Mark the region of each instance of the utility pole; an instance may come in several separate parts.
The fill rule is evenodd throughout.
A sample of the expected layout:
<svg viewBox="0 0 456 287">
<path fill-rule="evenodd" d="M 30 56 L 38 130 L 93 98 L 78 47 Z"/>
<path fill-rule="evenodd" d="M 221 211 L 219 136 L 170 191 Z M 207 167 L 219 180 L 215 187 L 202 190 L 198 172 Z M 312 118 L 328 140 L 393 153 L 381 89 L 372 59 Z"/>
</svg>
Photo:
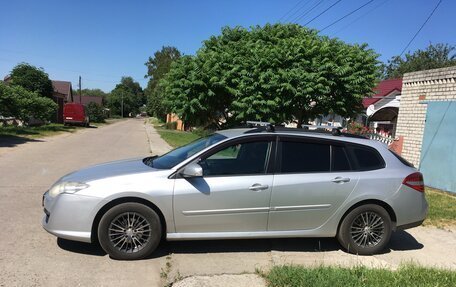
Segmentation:
<svg viewBox="0 0 456 287">
<path fill-rule="evenodd" d="M 79 76 L 79 92 L 80 104 L 82 104 L 82 93 L 81 80 L 81 76 Z"/>
</svg>

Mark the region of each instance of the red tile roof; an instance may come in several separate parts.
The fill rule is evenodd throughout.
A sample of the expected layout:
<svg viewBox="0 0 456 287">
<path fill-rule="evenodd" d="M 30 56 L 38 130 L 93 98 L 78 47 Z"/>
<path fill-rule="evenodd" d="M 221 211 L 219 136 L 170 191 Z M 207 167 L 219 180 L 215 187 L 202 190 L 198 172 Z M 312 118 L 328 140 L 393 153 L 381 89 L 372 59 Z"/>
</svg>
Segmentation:
<svg viewBox="0 0 456 287">
<path fill-rule="evenodd" d="M 402 79 L 390 79 L 382 81 L 373 89 L 376 94 L 374 94 L 371 98 L 369 97 L 364 98 L 362 102 L 362 103 L 365 109 L 366 108 L 370 105 L 375 103 L 380 100 L 394 91 L 398 91 L 401 92 L 402 88 Z"/>
</svg>

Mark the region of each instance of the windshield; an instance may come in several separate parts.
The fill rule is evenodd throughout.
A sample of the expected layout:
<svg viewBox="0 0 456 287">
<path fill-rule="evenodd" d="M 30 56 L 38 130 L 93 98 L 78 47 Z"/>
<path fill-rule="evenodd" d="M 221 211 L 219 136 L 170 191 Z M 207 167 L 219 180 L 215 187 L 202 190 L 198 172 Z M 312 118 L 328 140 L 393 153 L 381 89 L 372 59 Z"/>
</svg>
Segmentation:
<svg viewBox="0 0 456 287">
<path fill-rule="evenodd" d="M 161 169 L 169 169 L 180 163 L 186 159 L 206 148 L 228 137 L 216 133 L 209 136 L 198 139 L 186 145 L 177 148 L 159 157 L 155 157 L 149 158 L 144 159 L 144 163 L 154 168 Z"/>
</svg>

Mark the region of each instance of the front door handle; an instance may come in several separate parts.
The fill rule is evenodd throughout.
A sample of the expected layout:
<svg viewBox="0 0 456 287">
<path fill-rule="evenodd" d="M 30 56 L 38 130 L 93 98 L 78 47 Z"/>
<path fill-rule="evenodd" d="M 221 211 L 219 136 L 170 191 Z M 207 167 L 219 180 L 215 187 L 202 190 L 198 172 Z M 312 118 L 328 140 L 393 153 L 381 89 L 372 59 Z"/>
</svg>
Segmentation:
<svg viewBox="0 0 456 287">
<path fill-rule="evenodd" d="M 256 191 L 265 190 L 269 188 L 269 186 L 267 185 L 263 185 L 256 183 L 249 187 L 249 190 Z"/>
<path fill-rule="evenodd" d="M 342 183 L 349 182 L 350 180 L 350 178 L 338 177 L 337 177 L 332 180 L 331 181 L 335 183 Z"/>
</svg>

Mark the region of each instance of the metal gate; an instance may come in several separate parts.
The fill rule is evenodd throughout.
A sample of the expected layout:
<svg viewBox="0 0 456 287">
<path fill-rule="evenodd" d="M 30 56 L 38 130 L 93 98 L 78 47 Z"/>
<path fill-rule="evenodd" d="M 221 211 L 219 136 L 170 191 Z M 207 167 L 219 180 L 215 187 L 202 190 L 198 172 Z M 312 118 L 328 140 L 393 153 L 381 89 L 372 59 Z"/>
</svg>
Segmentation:
<svg viewBox="0 0 456 287">
<path fill-rule="evenodd" d="M 456 193 L 456 105 L 456 101 L 442 101 L 440 102 L 429 102 L 427 108 L 427 113 L 421 154 L 420 169 L 424 176 L 425 184 L 432 187 Z"/>
</svg>

